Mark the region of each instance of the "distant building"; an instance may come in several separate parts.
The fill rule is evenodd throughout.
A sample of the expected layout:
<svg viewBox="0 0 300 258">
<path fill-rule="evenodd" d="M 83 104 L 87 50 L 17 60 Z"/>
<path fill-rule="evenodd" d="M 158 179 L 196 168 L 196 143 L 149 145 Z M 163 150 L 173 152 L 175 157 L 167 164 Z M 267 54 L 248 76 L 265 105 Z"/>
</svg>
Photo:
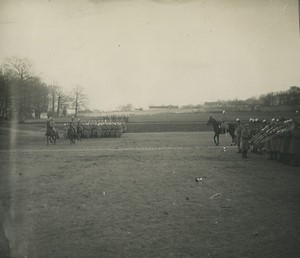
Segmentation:
<svg viewBox="0 0 300 258">
<path fill-rule="evenodd" d="M 41 119 L 45 119 L 49 117 L 48 116 L 47 113 L 41 113 L 40 117 Z"/>
<path fill-rule="evenodd" d="M 171 105 L 164 106 L 166 105 L 163 105 L 159 106 L 149 106 L 149 110 L 164 110 L 177 109 L 180 107 Z"/>
</svg>

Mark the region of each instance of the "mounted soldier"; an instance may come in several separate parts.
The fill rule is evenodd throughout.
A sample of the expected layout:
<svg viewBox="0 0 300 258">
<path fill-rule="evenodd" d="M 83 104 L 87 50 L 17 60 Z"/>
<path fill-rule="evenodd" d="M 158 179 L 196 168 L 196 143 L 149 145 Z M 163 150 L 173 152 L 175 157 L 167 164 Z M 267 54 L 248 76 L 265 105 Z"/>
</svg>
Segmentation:
<svg viewBox="0 0 300 258">
<path fill-rule="evenodd" d="M 77 135 L 76 124 L 74 120 L 74 118 L 72 115 L 71 121 L 66 123 L 65 124 L 67 130 L 66 135 L 69 140 L 70 138 L 70 144 L 75 144 L 75 140 L 77 139 Z"/>
<path fill-rule="evenodd" d="M 46 127 L 47 126 L 46 130 L 46 134 L 45 134 L 47 138 L 47 145 L 49 145 L 49 141 L 54 144 L 56 144 L 56 139 L 60 138 L 59 137 L 57 132 L 55 128 L 55 124 L 52 117 L 49 117 L 47 121 Z"/>
<path fill-rule="evenodd" d="M 76 124 L 75 123 L 74 116 L 72 116 L 71 119 L 70 126 L 75 129 L 76 129 Z"/>
<path fill-rule="evenodd" d="M 225 110 L 223 110 L 222 115 L 223 113 L 223 117 L 220 123 L 220 128 L 224 134 L 225 133 L 228 132 L 229 128 L 229 126 L 227 120 L 227 114 Z M 227 137 L 227 134 L 226 135 Z"/>
<path fill-rule="evenodd" d="M 49 117 L 48 121 L 47 119 L 47 131 L 46 135 L 51 135 L 53 133 L 55 134 L 57 139 L 59 139 L 59 137 L 56 129 L 55 128 L 55 123 L 52 117 Z"/>
<path fill-rule="evenodd" d="M 209 121 L 208 119 L 207 125 L 212 125 L 214 133 L 215 133 L 213 138 L 216 145 L 217 147 L 219 144 L 219 136 L 220 134 L 224 134 L 225 132 L 221 127 L 220 126 L 220 122 L 219 122 L 211 116 L 210 115 Z M 226 132 L 226 133 L 229 133 L 232 139 L 232 145 L 236 144 L 235 143 L 235 134 L 234 134 L 236 126 L 236 125 L 231 123 L 227 125 L 229 129 Z"/>
</svg>

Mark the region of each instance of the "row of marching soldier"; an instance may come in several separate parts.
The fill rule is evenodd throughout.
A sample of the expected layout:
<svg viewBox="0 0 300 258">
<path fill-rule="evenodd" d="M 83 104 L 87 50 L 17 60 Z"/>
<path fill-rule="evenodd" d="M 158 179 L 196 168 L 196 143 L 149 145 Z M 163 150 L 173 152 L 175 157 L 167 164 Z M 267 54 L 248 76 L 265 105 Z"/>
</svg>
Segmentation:
<svg viewBox="0 0 300 258">
<path fill-rule="evenodd" d="M 76 122 L 75 123 L 74 117 L 72 117 L 71 122 L 69 122 L 65 124 L 66 128 L 70 126 L 76 131 L 77 135 L 81 138 L 94 138 L 115 137 L 121 137 L 122 134 L 126 132 L 127 127 L 125 122 L 123 119 L 120 121 L 116 121 L 116 119 L 113 123 L 112 121 L 92 120 L 84 122 L 80 121 L 78 118 Z M 66 132 L 66 136 L 68 139 L 68 136 Z"/>
<path fill-rule="evenodd" d="M 82 137 L 89 138 L 96 138 L 115 137 L 119 137 L 124 133 L 125 133 L 127 128 L 125 122 L 109 122 L 103 121 L 105 122 L 95 121 L 90 121 L 82 123 Z"/>
<path fill-rule="evenodd" d="M 251 149 L 253 153 L 264 154 L 270 159 L 279 161 L 283 163 L 295 166 L 299 166 L 300 156 L 300 118 L 299 116 L 293 119 L 287 119 L 283 118 L 279 119 L 273 119 L 269 122 L 265 120 L 261 121 L 257 119 L 250 119 L 249 123 L 242 125 L 239 119 L 237 119 L 237 126 L 235 131 L 236 139 L 236 143 L 238 147 L 238 153 L 242 153 L 242 158 L 247 158 L 247 152 Z"/>
</svg>

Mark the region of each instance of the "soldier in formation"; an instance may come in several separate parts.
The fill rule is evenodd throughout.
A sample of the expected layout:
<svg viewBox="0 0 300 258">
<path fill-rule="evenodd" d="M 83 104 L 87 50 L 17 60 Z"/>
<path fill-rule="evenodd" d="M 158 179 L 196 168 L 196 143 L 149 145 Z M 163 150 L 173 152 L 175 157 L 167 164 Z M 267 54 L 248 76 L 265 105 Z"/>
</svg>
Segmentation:
<svg viewBox="0 0 300 258">
<path fill-rule="evenodd" d="M 300 120 L 298 116 L 296 119 L 284 119 L 286 118 L 278 119 L 273 118 L 269 124 L 263 121 L 261 129 L 251 138 L 250 142 L 254 148 L 258 146 L 258 150 L 265 151 L 269 159 L 276 160 L 288 164 L 299 166 L 300 154 Z"/>
<path fill-rule="evenodd" d="M 237 146 L 238 150 L 238 153 L 241 153 L 242 152 L 241 147 L 241 138 L 242 126 L 240 122 L 240 119 L 238 118 L 235 120 L 237 121 L 237 125 L 235 131 L 235 142 Z"/>
<path fill-rule="evenodd" d="M 251 138 L 258 133 L 259 133 L 262 128 L 262 124 L 259 120 L 258 118 L 250 118 L 249 121 L 250 138 Z M 262 145 L 257 144 L 253 144 L 252 147 L 252 152 L 255 153 L 261 153 L 262 151 Z"/>
<path fill-rule="evenodd" d="M 247 124 L 242 128 L 241 133 L 241 144 L 242 154 L 242 158 L 248 158 L 247 154 L 249 149 L 250 149 L 250 142 L 249 142 L 251 135 L 249 127 L 249 124 Z"/>
<path fill-rule="evenodd" d="M 121 137 L 122 134 L 126 132 L 126 126 L 125 122 L 111 122 L 95 120 L 90 120 L 92 121 L 84 122 L 80 122 L 81 127 L 82 129 L 81 134 L 80 136 L 84 138 L 96 138 L 115 137 Z"/>
<path fill-rule="evenodd" d="M 82 136 L 83 132 L 83 127 L 81 122 L 79 118 L 77 120 L 76 128 L 77 134 L 77 138 L 80 140 Z"/>
</svg>

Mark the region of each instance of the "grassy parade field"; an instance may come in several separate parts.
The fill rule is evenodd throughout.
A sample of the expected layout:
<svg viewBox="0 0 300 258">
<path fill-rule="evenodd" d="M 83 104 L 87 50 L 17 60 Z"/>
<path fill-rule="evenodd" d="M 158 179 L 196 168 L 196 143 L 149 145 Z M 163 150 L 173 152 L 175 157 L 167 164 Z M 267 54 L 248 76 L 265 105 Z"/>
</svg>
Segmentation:
<svg viewBox="0 0 300 258">
<path fill-rule="evenodd" d="M 192 112 L 189 110 L 174 110 L 172 111 L 142 111 L 144 112 L 137 111 L 128 113 L 129 117 L 129 122 L 127 125 L 127 132 L 133 133 L 156 132 L 175 132 L 208 131 L 213 129 L 207 125 L 210 115 L 218 121 L 222 120 L 223 116 L 221 112 L 216 113 L 196 112 Z M 273 118 L 278 119 L 284 117 L 287 119 L 294 118 L 296 115 L 295 111 L 284 111 L 262 112 L 261 111 L 245 112 L 232 111 L 227 113 L 228 122 L 232 123 L 236 123 L 236 119 L 239 118 L 242 123 L 249 123 L 249 118 L 258 118 L 261 122 L 265 119 L 269 121 Z M 40 119 L 38 120 L 27 120 L 26 123 L 27 124 L 35 129 L 41 129 L 46 127 L 46 119 Z M 64 131 L 64 123 L 71 120 L 71 115 L 66 118 L 55 118 L 55 122 L 57 127 L 60 131 Z M 98 114 L 99 115 L 83 116 L 79 116 L 82 122 L 95 121 L 101 121 L 104 117 Z M 104 113 L 101 115 L 108 115 Z"/>
<path fill-rule="evenodd" d="M 300 201 L 300 192 L 299 167 L 286 166 L 275 161 L 268 160 L 262 155 L 249 154 L 249 159 L 242 159 L 235 146 L 230 146 L 230 139 L 222 135 L 219 147 L 214 146 L 212 131 L 177 132 L 124 133 L 121 138 L 84 139 L 71 146 L 68 140 L 61 137 L 56 144 L 47 146 L 42 123 L 29 123 L 21 125 L 13 124 L 0 126 L 0 162 L 1 216 L 2 224 L 0 258 L 10 253 L 12 257 L 192 257 L 300 257 Z"/>
</svg>

